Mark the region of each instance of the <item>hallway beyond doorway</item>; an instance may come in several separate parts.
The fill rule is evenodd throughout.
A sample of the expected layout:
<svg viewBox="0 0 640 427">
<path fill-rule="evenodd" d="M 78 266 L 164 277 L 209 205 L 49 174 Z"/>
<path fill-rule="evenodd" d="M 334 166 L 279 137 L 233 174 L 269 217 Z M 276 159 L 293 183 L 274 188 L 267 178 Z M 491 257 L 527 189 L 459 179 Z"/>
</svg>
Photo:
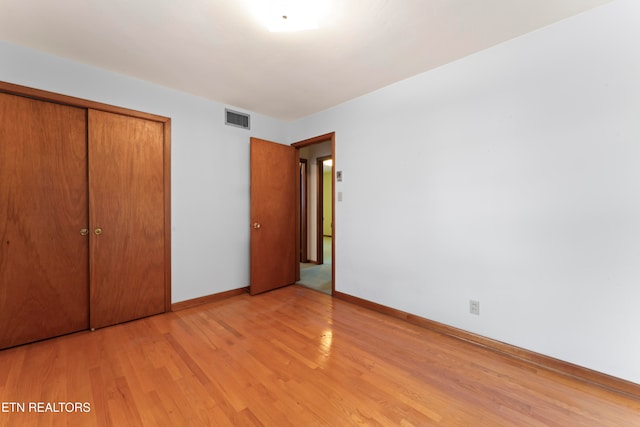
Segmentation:
<svg viewBox="0 0 640 427">
<path fill-rule="evenodd" d="M 300 263 L 300 279 L 297 284 L 331 295 L 332 253 L 332 236 L 323 236 L 323 257 L 324 263 L 319 265 L 312 263 Z"/>
</svg>

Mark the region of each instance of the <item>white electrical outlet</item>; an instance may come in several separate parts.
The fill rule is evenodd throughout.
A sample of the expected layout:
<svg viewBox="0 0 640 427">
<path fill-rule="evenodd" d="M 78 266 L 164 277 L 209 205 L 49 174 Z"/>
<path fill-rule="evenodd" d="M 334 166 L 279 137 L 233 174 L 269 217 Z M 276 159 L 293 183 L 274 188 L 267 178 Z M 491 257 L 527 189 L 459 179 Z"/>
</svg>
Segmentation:
<svg viewBox="0 0 640 427">
<path fill-rule="evenodd" d="M 479 301 L 475 300 L 470 300 L 469 310 L 471 314 L 477 315 L 481 314 L 479 312 Z"/>
</svg>

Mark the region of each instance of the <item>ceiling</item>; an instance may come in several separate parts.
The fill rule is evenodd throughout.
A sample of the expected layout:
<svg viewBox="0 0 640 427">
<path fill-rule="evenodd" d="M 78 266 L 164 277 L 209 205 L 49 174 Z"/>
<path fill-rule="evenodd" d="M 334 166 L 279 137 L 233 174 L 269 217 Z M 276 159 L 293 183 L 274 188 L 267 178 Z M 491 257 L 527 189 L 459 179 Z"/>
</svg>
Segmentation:
<svg viewBox="0 0 640 427">
<path fill-rule="evenodd" d="M 320 20 L 319 30 L 290 33 L 270 33 L 247 9 L 250 0 L 0 0 L 0 37 L 4 40 L 217 101 L 235 107 L 286 120 L 293 120 L 322 110 L 489 47 L 612 0 L 324 0 L 331 3 L 331 11 Z"/>
</svg>

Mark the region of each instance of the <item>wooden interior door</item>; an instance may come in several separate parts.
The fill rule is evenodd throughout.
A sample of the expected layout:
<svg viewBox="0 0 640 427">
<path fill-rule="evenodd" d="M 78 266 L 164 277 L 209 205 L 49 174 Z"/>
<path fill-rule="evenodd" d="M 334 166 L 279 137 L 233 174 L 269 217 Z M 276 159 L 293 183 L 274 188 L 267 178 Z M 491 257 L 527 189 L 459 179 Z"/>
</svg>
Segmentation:
<svg viewBox="0 0 640 427">
<path fill-rule="evenodd" d="M 251 137 L 250 148 L 250 167 L 251 171 L 250 208 L 251 227 L 250 250 L 250 294 L 256 294 L 295 283 L 298 269 L 298 208 L 298 184 L 299 180 L 298 171 L 299 155 L 296 148 Z"/>
<path fill-rule="evenodd" d="M 81 330 L 88 328 L 88 237 L 80 232 L 88 225 L 87 200 L 87 187 L 86 110 L 17 96 L 0 92 L 0 349 Z"/>
<path fill-rule="evenodd" d="M 145 119 L 89 109 L 88 114 L 90 244 L 90 328 L 98 328 L 164 312 L 165 308 L 165 233 L 164 202 L 163 123 Z"/>
</svg>

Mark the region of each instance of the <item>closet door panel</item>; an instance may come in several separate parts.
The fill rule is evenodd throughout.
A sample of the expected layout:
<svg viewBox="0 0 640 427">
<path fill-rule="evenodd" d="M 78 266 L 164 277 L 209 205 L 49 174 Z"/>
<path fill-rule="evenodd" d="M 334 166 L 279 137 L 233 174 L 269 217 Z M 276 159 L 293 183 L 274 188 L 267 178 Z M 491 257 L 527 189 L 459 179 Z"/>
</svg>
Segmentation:
<svg viewBox="0 0 640 427">
<path fill-rule="evenodd" d="M 90 258 L 90 324 L 92 328 L 98 328 L 164 312 L 165 308 L 164 208 L 163 123 L 101 111 L 89 110 L 89 201 L 91 245 Z"/>
<path fill-rule="evenodd" d="M 88 325 L 88 236 L 82 236 L 80 231 L 88 225 L 87 191 L 86 110 L 7 94 L 0 92 L 0 349 L 85 329 Z"/>
</svg>

